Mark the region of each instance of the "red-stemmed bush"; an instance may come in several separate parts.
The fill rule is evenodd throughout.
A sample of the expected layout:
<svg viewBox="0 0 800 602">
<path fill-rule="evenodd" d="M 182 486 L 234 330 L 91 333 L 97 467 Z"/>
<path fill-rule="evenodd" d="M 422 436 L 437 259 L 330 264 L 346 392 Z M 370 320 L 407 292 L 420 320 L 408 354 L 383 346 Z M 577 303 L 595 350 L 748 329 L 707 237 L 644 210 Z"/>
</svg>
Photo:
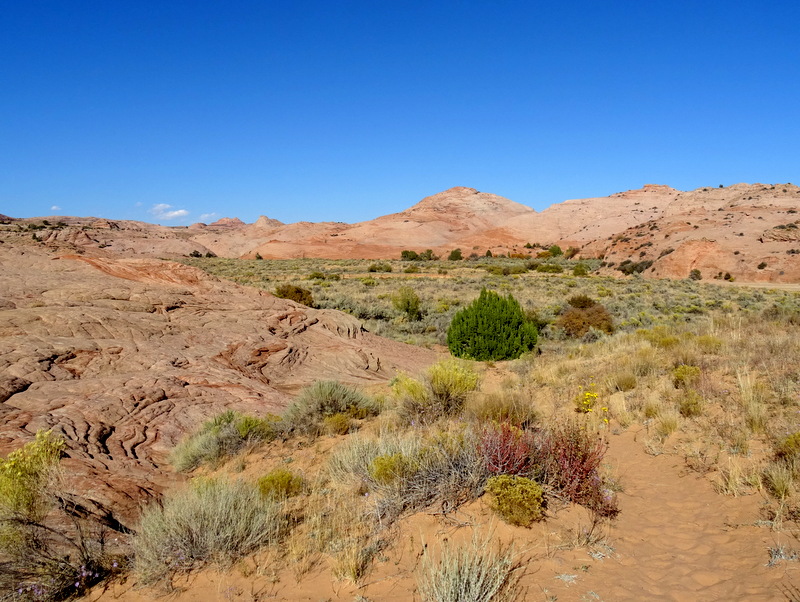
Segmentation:
<svg viewBox="0 0 800 602">
<path fill-rule="evenodd" d="M 532 447 L 531 456 L 537 479 L 552 487 L 570 501 L 586 506 L 603 516 L 614 516 L 619 512 L 616 497 L 612 490 L 608 488 L 599 471 L 608 443 L 597 433 L 591 430 L 581 421 L 566 421 L 546 430 L 539 430 L 531 437 L 530 442 Z"/>
<path fill-rule="evenodd" d="M 531 449 L 530 434 L 506 421 L 490 423 L 483 427 L 478 445 L 479 452 L 483 458 L 487 469 L 491 474 L 498 475 L 504 474 L 513 475 L 520 475 L 528 473 L 531 465 Z"/>
</svg>

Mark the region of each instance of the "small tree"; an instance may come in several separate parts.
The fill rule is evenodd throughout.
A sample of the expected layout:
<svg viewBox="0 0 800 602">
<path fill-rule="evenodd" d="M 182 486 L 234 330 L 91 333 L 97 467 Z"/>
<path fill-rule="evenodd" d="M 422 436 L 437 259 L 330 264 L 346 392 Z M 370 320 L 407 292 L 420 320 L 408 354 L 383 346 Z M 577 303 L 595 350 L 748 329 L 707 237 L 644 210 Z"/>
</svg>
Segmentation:
<svg viewBox="0 0 800 602">
<path fill-rule="evenodd" d="M 535 347 L 538 333 L 535 325 L 527 320 L 523 311 L 519 304 L 512 296 L 502 297 L 496 293 L 483 289 L 477 299 L 455 315 L 448 330 L 447 338 L 448 346 L 452 354 L 458 357 L 482 361 L 493 360 L 514 359 Z"/>
<path fill-rule="evenodd" d="M 553 258 L 554 257 L 560 256 L 564 253 L 563 252 L 560 246 L 555 244 L 548 248 L 548 250 Z"/>
<path fill-rule="evenodd" d="M 405 313 L 409 320 L 414 321 L 421 319 L 421 312 L 420 308 L 421 302 L 419 297 L 411 287 L 403 286 L 397 292 L 393 294 L 391 298 L 393 306 L 398 310 Z"/>
<path fill-rule="evenodd" d="M 462 252 L 460 248 L 457 248 L 450 252 L 448 259 L 448 260 L 453 261 L 459 261 L 463 259 Z"/>
<path fill-rule="evenodd" d="M 401 253 L 401 260 L 408 261 L 414 261 L 419 259 L 419 254 L 412 250 L 402 250 Z"/>
</svg>

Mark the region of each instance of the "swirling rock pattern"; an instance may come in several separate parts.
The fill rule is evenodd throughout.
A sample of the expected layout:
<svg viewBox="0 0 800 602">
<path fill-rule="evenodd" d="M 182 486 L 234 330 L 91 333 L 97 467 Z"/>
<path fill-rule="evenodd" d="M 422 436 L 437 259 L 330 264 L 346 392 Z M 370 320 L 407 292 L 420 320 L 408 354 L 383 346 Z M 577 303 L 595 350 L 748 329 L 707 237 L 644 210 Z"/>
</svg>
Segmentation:
<svg viewBox="0 0 800 602">
<path fill-rule="evenodd" d="M 336 311 L 311 309 L 266 293 L 219 281 L 194 268 L 160 260 L 93 258 L 76 255 L 52 256 L 32 245 L 4 245 L 0 249 L 0 453 L 6 453 L 30 440 L 38 429 L 54 429 L 68 441 L 68 457 L 63 464 L 69 477 L 66 481 L 87 509 L 111 523 L 131 524 L 142 501 L 161 492 L 178 478 L 168 466 L 168 455 L 175 443 L 205 420 L 229 408 L 256 414 L 281 411 L 299 389 L 317 379 L 334 379 L 357 384 L 380 383 L 392 377 L 398 369 L 416 371 L 434 360 L 434 353 L 376 337 L 365 331 L 356 319 Z"/>
</svg>

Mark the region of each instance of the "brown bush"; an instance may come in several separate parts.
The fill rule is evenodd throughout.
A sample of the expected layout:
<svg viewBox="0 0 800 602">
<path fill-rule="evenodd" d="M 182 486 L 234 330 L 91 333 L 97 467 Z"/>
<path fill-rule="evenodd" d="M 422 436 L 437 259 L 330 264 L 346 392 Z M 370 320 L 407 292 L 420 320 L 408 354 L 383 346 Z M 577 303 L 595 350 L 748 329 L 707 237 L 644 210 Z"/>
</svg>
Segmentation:
<svg viewBox="0 0 800 602">
<path fill-rule="evenodd" d="M 570 337 L 579 338 L 583 336 L 592 328 L 610 334 L 614 332 L 613 318 L 605 307 L 600 304 L 596 304 L 587 308 L 582 308 L 572 307 L 562 314 L 556 321 L 556 325 L 564 329 L 565 333 Z"/>
</svg>

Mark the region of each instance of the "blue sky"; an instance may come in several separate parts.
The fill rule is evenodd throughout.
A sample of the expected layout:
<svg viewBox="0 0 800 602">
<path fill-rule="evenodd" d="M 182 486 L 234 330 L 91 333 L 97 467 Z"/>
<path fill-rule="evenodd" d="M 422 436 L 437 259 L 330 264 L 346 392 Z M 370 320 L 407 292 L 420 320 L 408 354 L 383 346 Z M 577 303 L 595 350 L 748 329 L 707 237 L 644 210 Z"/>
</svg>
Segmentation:
<svg viewBox="0 0 800 602">
<path fill-rule="evenodd" d="M 540 210 L 565 199 L 601 196 L 655 182 L 685 189 L 741 182 L 800 183 L 800 4 L 796 2 L 678 1 L 475 2 L 275 1 L 31 1 L 1 3 L 0 25 L 0 212 L 14 216 L 89 215 L 181 225 L 235 215 L 250 223 L 262 214 L 285 221 L 360 221 L 405 209 L 424 197 L 459 184 L 498 194 Z"/>
</svg>

